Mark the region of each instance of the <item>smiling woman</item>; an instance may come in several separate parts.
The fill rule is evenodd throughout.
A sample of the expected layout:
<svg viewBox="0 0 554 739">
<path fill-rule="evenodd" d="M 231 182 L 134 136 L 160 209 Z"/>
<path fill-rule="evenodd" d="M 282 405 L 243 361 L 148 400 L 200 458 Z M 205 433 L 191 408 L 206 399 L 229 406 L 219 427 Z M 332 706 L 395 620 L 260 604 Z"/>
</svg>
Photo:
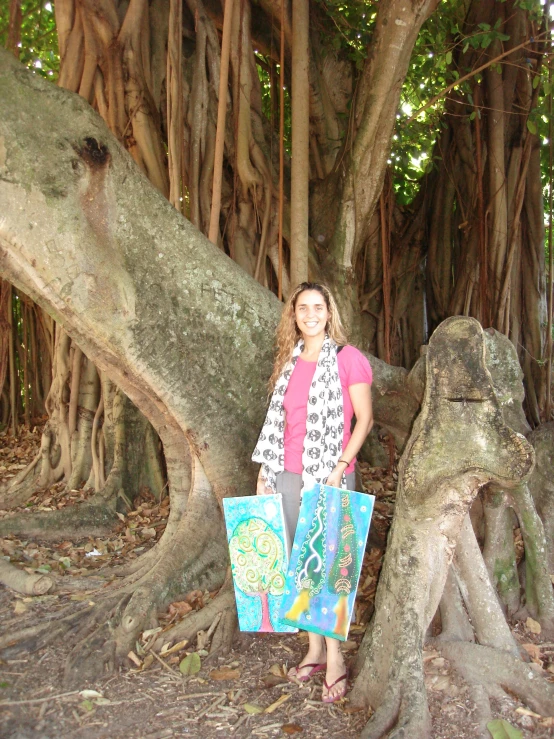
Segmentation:
<svg viewBox="0 0 554 739">
<path fill-rule="evenodd" d="M 290 539 L 294 537 L 299 513 L 302 490 L 308 490 L 315 482 L 355 490 L 355 458 L 373 424 L 371 393 L 372 372 L 368 360 L 354 347 L 346 345 L 346 338 L 334 299 L 327 287 L 316 283 L 302 283 L 293 292 L 285 306 L 277 333 L 278 352 L 271 383 L 274 391 L 264 425 L 252 460 L 261 462 L 257 490 L 258 494 L 277 492 L 282 494 L 285 517 Z M 299 666 L 289 670 L 289 678 L 306 681 L 317 671 L 327 669 L 322 701 L 331 703 L 341 699 L 346 692 L 347 678 L 345 664 L 337 640 L 309 632 L 309 651 Z M 357 419 L 352 431 L 351 427 L 354 415 Z"/>
</svg>

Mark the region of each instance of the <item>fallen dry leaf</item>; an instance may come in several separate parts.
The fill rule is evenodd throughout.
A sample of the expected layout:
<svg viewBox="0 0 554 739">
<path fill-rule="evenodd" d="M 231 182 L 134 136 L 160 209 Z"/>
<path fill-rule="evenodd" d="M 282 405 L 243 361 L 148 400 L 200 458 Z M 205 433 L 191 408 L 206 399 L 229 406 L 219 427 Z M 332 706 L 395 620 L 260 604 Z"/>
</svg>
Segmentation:
<svg viewBox="0 0 554 739">
<path fill-rule="evenodd" d="M 142 670 L 146 670 L 154 661 L 154 657 L 152 654 L 148 654 L 145 658 L 142 666 Z"/>
<path fill-rule="evenodd" d="M 247 713 L 252 715 L 259 714 L 263 713 L 263 709 L 259 706 L 255 704 L 245 703 L 242 707 Z"/>
<path fill-rule="evenodd" d="M 545 717 L 539 721 L 539 725 L 541 726 L 548 727 L 554 727 L 554 717 Z"/>
<path fill-rule="evenodd" d="M 268 674 L 263 677 L 262 681 L 265 687 L 269 688 L 286 683 L 289 680 L 285 677 L 279 676 L 272 674 Z"/>
<path fill-rule="evenodd" d="M 163 645 L 160 654 L 165 656 L 170 655 L 181 650 L 186 647 L 189 642 L 188 638 L 178 642 L 174 645 L 170 647 L 170 642 Z"/>
<path fill-rule="evenodd" d="M 204 604 L 203 592 L 199 590 L 193 590 L 186 596 L 185 601 L 191 605 L 195 609 L 201 609 Z"/>
<path fill-rule="evenodd" d="M 27 606 L 21 600 L 17 600 L 16 602 L 13 610 L 14 614 L 19 615 L 24 614 L 27 610 Z"/>
<path fill-rule="evenodd" d="M 528 617 L 525 622 L 525 628 L 530 632 L 537 635 L 541 633 L 541 624 L 536 621 L 530 617 Z"/>
<path fill-rule="evenodd" d="M 177 601 L 169 605 L 168 610 L 170 616 L 174 616 L 180 618 L 192 611 L 192 607 L 189 602 L 185 601 Z"/>
<path fill-rule="evenodd" d="M 533 643 L 526 643 L 521 645 L 530 656 L 533 662 L 542 666 L 541 653 L 540 646 Z"/>
<path fill-rule="evenodd" d="M 217 669 L 212 671 L 208 674 L 212 680 L 234 680 L 240 678 L 240 671 L 236 669 Z"/>
<path fill-rule="evenodd" d="M 294 723 L 289 723 L 281 726 L 281 729 L 285 734 L 290 735 L 303 732 L 303 728 L 299 725 Z"/>
<path fill-rule="evenodd" d="M 128 654 L 127 656 L 137 667 L 141 667 L 142 663 L 138 656 L 131 650 Z"/>
</svg>

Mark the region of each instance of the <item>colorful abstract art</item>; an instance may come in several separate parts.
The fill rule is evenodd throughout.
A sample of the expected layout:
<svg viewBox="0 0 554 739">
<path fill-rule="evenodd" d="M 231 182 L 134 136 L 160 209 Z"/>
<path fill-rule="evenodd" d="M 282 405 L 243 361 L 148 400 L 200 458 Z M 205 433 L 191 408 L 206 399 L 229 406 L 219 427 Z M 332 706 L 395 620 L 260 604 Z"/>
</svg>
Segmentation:
<svg viewBox="0 0 554 739">
<path fill-rule="evenodd" d="M 304 492 L 285 585 L 285 592 L 281 602 L 279 617 L 281 623 L 341 640 L 347 639 L 374 503 L 374 496 L 318 484 L 312 490 Z"/>
<path fill-rule="evenodd" d="M 282 496 L 277 494 L 224 499 L 223 503 L 227 534 L 240 630 L 250 632 L 297 632 L 296 628 L 280 624 L 278 618 L 279 604 L 284 592 L 288 560 L 288 545 L 282 506 Z"/>
</svg>

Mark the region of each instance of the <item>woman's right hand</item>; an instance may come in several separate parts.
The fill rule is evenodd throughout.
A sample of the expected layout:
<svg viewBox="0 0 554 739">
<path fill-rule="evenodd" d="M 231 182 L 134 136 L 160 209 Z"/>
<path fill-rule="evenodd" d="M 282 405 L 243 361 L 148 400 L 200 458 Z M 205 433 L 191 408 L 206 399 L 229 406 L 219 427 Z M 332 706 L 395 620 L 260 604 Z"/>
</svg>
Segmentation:
<svg viewBox="0 0 554 739">
<path fill-rule="evenodd" d="M 257 482 L 256 495 L 266 495 L 273 494 L 273 490 L 265 484 L 266 482 L 262 475 L 261 469 L 260 467 L 260 472 L 258 476 Z"/>
</svg>

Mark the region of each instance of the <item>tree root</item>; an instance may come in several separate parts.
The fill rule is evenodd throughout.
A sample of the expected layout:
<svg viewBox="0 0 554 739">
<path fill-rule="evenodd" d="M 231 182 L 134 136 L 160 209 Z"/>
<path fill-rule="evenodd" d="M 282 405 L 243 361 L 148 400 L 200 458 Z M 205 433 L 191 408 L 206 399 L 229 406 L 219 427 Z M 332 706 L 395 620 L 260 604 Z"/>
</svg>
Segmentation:
<svg viewBox="0 0 554 739">
<path fill-rule="evenodd" d="M 193 589 L 212 590 L 223 584 L 227 560 L 227 550 L 221 511 L 199 461 L 195 460 L 192 490 L 189 496 L 186 515 L 180 518 L 179 524 L 173 536 L 165 538 L 159 545 L 157 562 L 142 576 L 132 575 L 110 590 L 96 608 L 94 623 L 89 622 L 77 636 L 78 642 L 68 657 L 65 674 L 65 685 L 74 685 L 103 676 L 124 660 L 142 631 L 156 625 L 158 611 L 174 598 Z"/>
<path fill-rule="evenodd" d="M 53 578 L 45 574 L 30 574 L 14 566 L 0 558 L 0 583 L 20 593 L 31 595 L 42 595 L 46 593 L 54 587 L 55 583 Z"/>
<path fill-rule="evenodd" d="M 40 539 L 46 541 L 56 541 L 62 539 L 76 539 L 88 536 L 103 536 L 111 532 L 118 521 L 114 509 L 106 504 L 93 504 L 86 502 L 54 511 L 37 512 L 32 514 L 19 514 L 0 520 L 0 536 L 13 535 Z"/>
<path fill-rule="evenodd" d="M 386 735 L 391 739 L 427 739 L 431 734 L 431 719 L 427 701 L 427 696 L 423 681 L 423 674 L 422 669 L 419 674 L 412 673 L 408 679 L 395 680 L 392 672 L 384 699 L 378 709 L 369 720 L 361 734 L 361 739 L 379 739 Z"/>
<path fill-rule="evenodd" d="M 207 630 L 220 613 L 221 617 L 213 637 L 211 651 L 217 650 L 223 654 L 229 650 L 238 625 L 232 580 L 228 577 L 218 594 L 203 609 L 191 613 L 170 630 L 165 632 L 154 644 L 154 649 L 160 649 L 163 644 L 169 641 L 177 642 L 186 639 L 190 641 L 195 639 L 198 632 Z"/>
<path fill-rule="evenodd" d="M 479 685 L 490 695 L 498 695 L 498 689 L 518 696 L 530 709 L 544 716 L 554 715 L 554 685 L 544 680 L 542 676 L 533 670 L 530 665 L 511 655 L 496 649 L 475 644 L 452 642 L 438 645 L 442 655 L 448 659 L 464 679 L 471 685 Z"/>
<path fill-rule="evenodd" d="M 22 470 L 4 486 L 0 490 L 0 509 L 7 510 L 20 506 L 27 502 L 37 489 L 37 480 L 40 470 L 41 453 L 39 453 L 26 468 Z"/>
</svg>

